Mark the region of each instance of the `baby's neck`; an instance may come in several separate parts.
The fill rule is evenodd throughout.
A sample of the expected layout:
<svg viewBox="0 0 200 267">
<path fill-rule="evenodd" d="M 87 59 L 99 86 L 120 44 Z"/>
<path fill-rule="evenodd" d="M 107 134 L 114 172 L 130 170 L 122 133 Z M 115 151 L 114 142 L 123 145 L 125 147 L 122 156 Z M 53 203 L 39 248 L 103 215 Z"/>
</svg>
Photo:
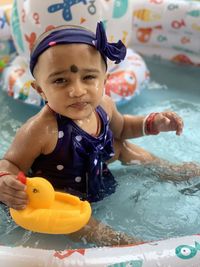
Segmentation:
<svg viewBox="0 0 200 267">
<path fill-rule="evenodd" d="M 98 136 L 100 132 L 101 128 L 101 122 L 98 113 L 94 110 L 89 117 L 86 118 L 82 120 L 74 120 L 75 123 L 82 129 L 88 133 L 94 136 Z"/>
</svg>

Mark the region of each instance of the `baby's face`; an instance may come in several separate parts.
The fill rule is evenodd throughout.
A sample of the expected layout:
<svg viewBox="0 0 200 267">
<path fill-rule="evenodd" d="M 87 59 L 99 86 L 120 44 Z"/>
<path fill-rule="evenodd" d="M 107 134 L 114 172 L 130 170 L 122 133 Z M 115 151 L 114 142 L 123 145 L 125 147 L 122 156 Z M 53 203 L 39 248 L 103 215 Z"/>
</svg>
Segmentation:
<svg viewBox="0 0 200 267">
<path fill-rule="evenodd" d="M 75 120 L 78 120 L 86 118 L 91 115 L 91 112 L 100 104 L 103 94 L 106 75 L 105 64 L 99 52 L 91 46 L 84 44 L 65 44 L 63 45 L 57 45 L 52 47 L 47 50 L 39 57 L 38 62 L 35 68 L 35 73 L 36 81 L 40 88 L 41 88 L 43 97 L 47 100 L 50 107 L 58 113 Z"/>
</svg>

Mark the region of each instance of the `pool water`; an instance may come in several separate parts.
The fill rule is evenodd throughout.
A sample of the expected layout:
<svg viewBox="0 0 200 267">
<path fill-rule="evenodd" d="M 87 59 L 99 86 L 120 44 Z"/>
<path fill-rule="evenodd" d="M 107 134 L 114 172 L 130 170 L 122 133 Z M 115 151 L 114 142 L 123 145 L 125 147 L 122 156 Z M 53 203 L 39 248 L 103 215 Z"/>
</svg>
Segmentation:
<svg viewBox="0 0 200 267">
<path fill-rule="evenodd" d="M 135 166 L 121 166 L 119 162 L 114 162 L 110 167 L 118 182 L 116 193 L 93 205 L 93 215 L 105 223 L 109 224 L 115 229 L 124 231 L 145 241 L 162 239 L 177 236 L 189 235 L 196 233 L 200 233 L 200 222 L 199 218 L 200 210 L 200 177 L 195 177 L 187 181 L 179 182 L 165 181 L 160 179 L 155 169 L 147 168 L 139 165 Z M 147 114 L 153 111 L 174 110 L 184 119 L 184 133 L 180 136 L 176 136 L 175 133 L 163 133 L 158 136 L 146 136 L 142 138 L 135 139 L 130 141 L 139 145 L 160 157 L 175 163 L 188 162 L 199 162 L 200 146 L 199 147 L 200 129 L 199 123 L 200 119 L 200 94 L 199 90 L 200 78 L 200 70 L 192 67 L 179 66 L 164 61 L 160 62 L 147 59 L 146 61 L 151 73 L 152 80 L 147 88 L 129 102 L 126 106 L 120 107 L 121 112 L 125 113 L 140 114 Z M 0 243 L 5 245 L 14 246 L 22 245 L 32 247 L 61 250 L 66 248 L 87 247 L 93 246 L 93 244 L 85 244 L 84 242 L 77 244 L 68 239 L 65 235 L 46 235 L 33 233 L 16 226 L 9 216 L 7 207 L 0 205 Z M 4 93 L 0 92 L 0 156 L 2 157 L 9 145 L 18 127 L 29 117 L 37 112 L 37 108 L 25 105 L 8 98 Z"/>
</svg>

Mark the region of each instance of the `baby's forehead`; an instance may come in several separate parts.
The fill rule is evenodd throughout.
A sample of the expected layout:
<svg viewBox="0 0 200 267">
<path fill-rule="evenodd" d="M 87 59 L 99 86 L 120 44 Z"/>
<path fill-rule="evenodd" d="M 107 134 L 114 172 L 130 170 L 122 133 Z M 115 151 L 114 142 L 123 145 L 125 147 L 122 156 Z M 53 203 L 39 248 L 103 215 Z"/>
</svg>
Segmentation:
<svg viewBox="0 0 200 267">
<path fill-rule="evenodd" d="M 69 44 L 64 44 L 52 45 L 52 46 L 48 48 L 37 57 L 39 61 L 41 57 L 45 60 L 49 59 L 49 60 L 53 61 L 62 60 L 68 59 L 69 61 L 74 59 L 78 57 L 79 60 L 90 59 L 94 58 L 96 60 L 100 59 L 102 56 L 100 52 L 94 47 L 90 45 L 81 43 L 73 43 Z"/>
<path fill-rule="evenodd" d="M 49 69 L 54 69 L 54 72 L 57 72 L 57 70 L 67 70 L 67 72 L 75 73 L 79 72 L 84 73 L 88 69 L 91 73 L 95 68 L 99 72 L 106 72 L 106 65 L 102 57 L 100 52 L 93 47 L 89 45 L 85 44 L 65 44 L 53 46 L 46 50 L 39 57 L 36 66 L 39 66 L 39 72 L 46 68 Z"/>
</svg>

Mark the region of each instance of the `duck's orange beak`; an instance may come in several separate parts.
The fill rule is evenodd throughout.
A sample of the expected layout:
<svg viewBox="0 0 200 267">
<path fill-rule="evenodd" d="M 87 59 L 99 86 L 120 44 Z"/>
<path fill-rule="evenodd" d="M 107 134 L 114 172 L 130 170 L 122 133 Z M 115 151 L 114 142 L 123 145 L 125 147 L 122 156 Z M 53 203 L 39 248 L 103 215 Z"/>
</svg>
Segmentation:
<svg viewBox="0 0 200 267">
<path fill-rule="evenodd" d="M 24 173 L 20 171 L 18 174 L 17 179 L 21 182 L 26 185 L 27 181 L 27 179 Z"/>
</svg>

